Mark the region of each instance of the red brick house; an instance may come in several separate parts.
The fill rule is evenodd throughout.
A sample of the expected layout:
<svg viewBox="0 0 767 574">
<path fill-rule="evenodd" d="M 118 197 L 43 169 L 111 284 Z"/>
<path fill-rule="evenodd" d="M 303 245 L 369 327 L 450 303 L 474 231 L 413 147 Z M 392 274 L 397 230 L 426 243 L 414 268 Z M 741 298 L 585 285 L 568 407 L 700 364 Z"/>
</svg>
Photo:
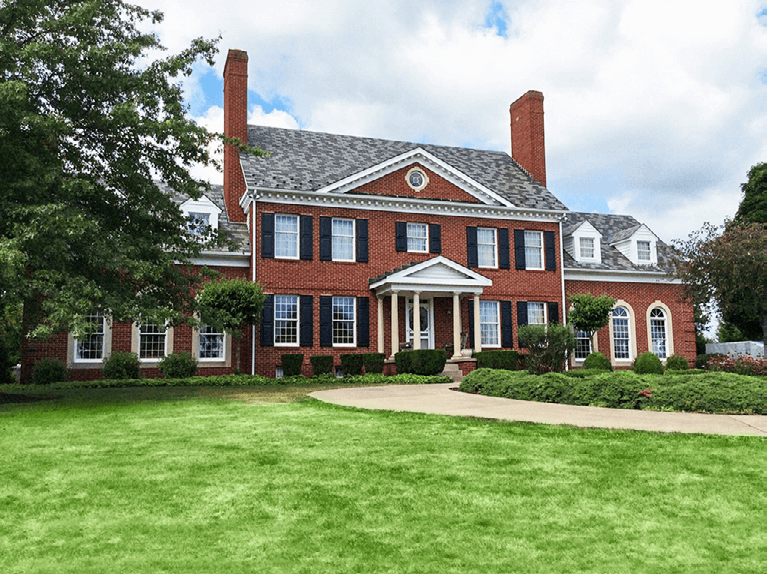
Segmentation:
<svg viewBox="0 0 767 574">
<path fill-rule="evenodd" d="M 224 185 L 195 203 L 177 198 L 183 209 L 240 238 L 239 253 L 212 253 L 198 263 L 216 266 L 230 276 L 246 276 L 262 285 L 267 296 L 263 322 L 242 339 L 243 371 L 272 376 L 280 369 L 282 353 L 304 353 L 304 374 L 311 375 L 310 355 L 331 353 L 339 366 L 342 353 L 380 352 L 391 358 L 401 347 L 449 349 L 448 357 L 468 373 L 476 364 L 461 355 L 461 349 L 518 349 L 517 330 L 521 324 L 566 321 L 566 293 L 607 293 L 618 299 L 611 322 L 590 341 L 582 337 L 572 363 L 576 367 L 592 349 L 605 353 L 617 367 L 628 367 L 638 354 L 651 349 L 663 358 L 676 353 L 694 360 L 695 344 L 692 304 L 682 298 L 682 284 L 668 276 L 669 249 L 653 232 L 630 216 L 572 213 L 546 188 L 543 95 L 531 90 L 510 106 L 512 158 L 506 153 L 247 125 L 247 53 L 230 49 L 224 73 L 224 132 L 270 152 L 265 158 L 225 149 Z M 60 337 L 55 355 L 67 356 L 78 377 L 96 376 L 103 357 L 115 349 L 148 353 L 146 368 L 169 350 L 188 350 L 200 358 L 201 374 L 233 371 L 231 344 L 220 334 L 182 329 L 163 335 L 128 325 L 117 325 L 102 337 L 101 359 L 77 359 L 78 342 Z"/>
</svg>

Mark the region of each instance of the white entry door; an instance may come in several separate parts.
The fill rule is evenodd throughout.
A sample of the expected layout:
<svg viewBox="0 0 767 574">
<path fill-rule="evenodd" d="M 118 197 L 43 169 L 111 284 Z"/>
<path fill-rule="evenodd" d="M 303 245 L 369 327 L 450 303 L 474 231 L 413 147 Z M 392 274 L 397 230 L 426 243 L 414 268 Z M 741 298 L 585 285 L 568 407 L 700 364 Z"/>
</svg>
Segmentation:
<svg viewBox="0 0 767 574">
<path fill-rule="evenodd" d="M 421 349 L 434 349 L 433 304 L 433 300 L 420 301 Z M 413 327 L 414 321 L 413 312 L 413 300 L 407 300 L 406 328 L 406 339 L 409 343 L 413 341 Z"/>
</svg>

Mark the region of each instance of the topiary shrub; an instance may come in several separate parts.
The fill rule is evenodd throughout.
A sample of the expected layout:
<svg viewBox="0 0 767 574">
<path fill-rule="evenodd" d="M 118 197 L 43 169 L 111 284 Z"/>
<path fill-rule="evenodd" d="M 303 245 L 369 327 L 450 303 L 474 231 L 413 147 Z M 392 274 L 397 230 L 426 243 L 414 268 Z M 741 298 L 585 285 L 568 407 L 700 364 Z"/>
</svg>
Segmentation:
<svg viewBox="0 0 767 574">
<path fill-rule="evenodd" d="M 501 369 L 514 371 L 520 369 L 520 359 L 521 355 L 518 351 L 510 350 L 492 350 L 478 352 L 473 355 L 477 362 L 477 368 Z"/>
<path fill-rule="evenodd" d="M 357 376 L 362 374 L 362 369 L 364 362 L 364 358 L 362 354 L 340 354 L 341 368 L 344 376 Z"/>
<path fill-rule="evenodd" d="M 327 374 L 331 374 L 333 371 L 333 355 L 314 355 L 310 357 L 310 361 L 313 371 L 313 376 L 315 377 Z"/>
<path fill-rule="evenodd" d="M 105 379 L 121 380 L 130 379 L 137 379 L 141 378 L 138 357 L 135 353 L 123 352 L 114 352 L 105 362 L 102 373 Z"/>
<path fill-rule="evenodd" d="M 383 373 L 385 362 L 385 355 L 382 353 L 366 353 L 362 355 L 366 374 Z"/>
<path fill-rule="evenodd" d="M 689 370 L 689 365 L 687 359 L 677 354 L 673 354 L 667 358 L 666 365 L 666 371 L 674 371 Z"/>
<path fill-rule="evenodd" d="M 67 381 L 68 377 L 68 372 L 65 364 L 60 359 L 54 358 L 44 358 L 35 363 L 32 372 L 32 383 L 36 385 L 46 385 L 54 383 L 63 382 Z"/>
<path fill-rule="evenodd" d="M 395 356 L 396 365 L 398 374 L 406 373 L 410 373 L 422 375 L 438 375 L 443 371 L 447 358 L 446 350 L 432 349 L 425 349 L 423 350 L 410 350 L 398 352 Z"/>
<path fill-rule="evenodd" d="M 592 352 L 586 358 L 583 365 L 583 369 L 592 370 L 612 371 L 613 369 L 609 359 L 605 355 L 600 352 Z"/>
<path fill-rule="evenodd" d="M 198 368 L 197 361 L 193 358 L 189 352 L 174 352 L 162 359 L 158 366 L 164 378 L 183 378 L 195 376 Z"/>
<path fill-rule="evenodd" d="M 659 358 L 654 353 L 646 352 L 638 356 L 633 365 L 633 371 L 638 374 L 663 374 L 664 371 L 663 366 Z"/>
<path fill-rule="evenodd" d="M 284 377 L 296 376 L 301 374 L 301 370 L 304 358 L 304 354 L 300 353 L 292 353 L 290 354 L 282 354 L 281 357 L 283 372 Z"/>
</svg>

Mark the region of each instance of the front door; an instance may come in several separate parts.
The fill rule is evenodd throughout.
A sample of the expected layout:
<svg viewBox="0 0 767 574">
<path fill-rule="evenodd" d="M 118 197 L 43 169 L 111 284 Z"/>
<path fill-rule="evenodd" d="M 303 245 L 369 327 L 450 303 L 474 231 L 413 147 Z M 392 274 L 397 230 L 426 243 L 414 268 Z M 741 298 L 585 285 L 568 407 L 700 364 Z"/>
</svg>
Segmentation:
<svg viewBox="0 0 767 574">
<path fill-rule="evenodd" d="M 420 304 L 421 349 L 434 349 L 433 324 L 433 300 L 422 300 Z M 407 341 L 412 343 L 413 339 L 413 327 L 414 321 L 413 312 L 413 300 L 408 300 L 407 304 L 406 325 L 406 335 Z"/>
</svg>

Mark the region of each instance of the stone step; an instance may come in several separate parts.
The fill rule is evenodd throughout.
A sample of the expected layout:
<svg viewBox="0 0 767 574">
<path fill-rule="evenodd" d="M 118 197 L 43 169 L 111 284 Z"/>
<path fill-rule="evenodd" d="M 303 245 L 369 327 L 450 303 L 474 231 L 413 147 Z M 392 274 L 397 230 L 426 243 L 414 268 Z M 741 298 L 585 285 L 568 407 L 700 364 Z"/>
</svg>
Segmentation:
<svg viewBox="0 0 767 574">
<path fill-rule="evenodd" d="M 450 377 L 453 381 L 457 382 L 461 382 L 463 378 L 462 372 L 457 364 L 453 363 L 446 363 L 445 367 L 441 375 Z"/>
</svg>

